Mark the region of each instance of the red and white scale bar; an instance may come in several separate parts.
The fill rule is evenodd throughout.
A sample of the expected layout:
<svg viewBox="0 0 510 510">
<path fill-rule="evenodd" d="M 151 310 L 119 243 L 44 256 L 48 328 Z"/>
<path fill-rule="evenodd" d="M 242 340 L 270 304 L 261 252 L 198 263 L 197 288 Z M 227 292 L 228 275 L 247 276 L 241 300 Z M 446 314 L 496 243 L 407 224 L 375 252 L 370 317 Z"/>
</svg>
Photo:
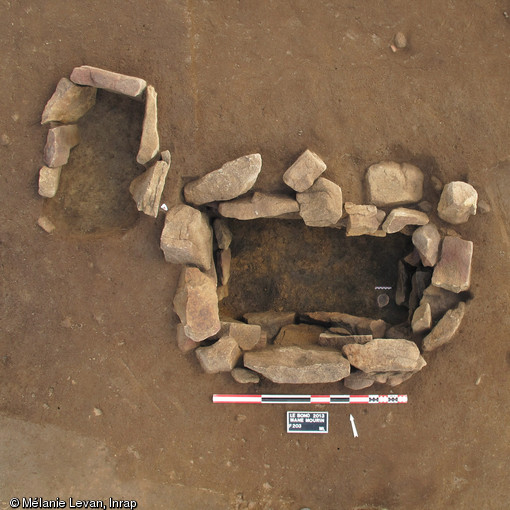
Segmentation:
<svg viewBox="0 0 510 510">
<path fill-rule="evenodd" d="M 261 404 L 267 403 L 278 404 L 363 404 L 398 404 L 407 403 L 408 399 L 407 395 L 289 395 L 267 394 L 254 395 L 244 394 L 213 394 L 213 403 Z"/>
</svg>

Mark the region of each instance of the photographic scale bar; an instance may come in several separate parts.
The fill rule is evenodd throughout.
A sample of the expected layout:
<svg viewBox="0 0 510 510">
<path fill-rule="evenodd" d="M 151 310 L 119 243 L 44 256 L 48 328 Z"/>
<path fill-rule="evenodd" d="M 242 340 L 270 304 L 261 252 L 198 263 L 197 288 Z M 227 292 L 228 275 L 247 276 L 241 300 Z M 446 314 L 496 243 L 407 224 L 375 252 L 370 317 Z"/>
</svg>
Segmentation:
<svg viewBox="0 0 510 510">
<path fill-rule="evenodd" d="M 400 404 L 407 403 L 408 399 L 407 395 L 294 395 L 262 394 L 258 395 L 228 394 L 213 394 L 213 403 L 259 404 L 292 404 L 296 403 L 303 404 Z"/>
</svg>

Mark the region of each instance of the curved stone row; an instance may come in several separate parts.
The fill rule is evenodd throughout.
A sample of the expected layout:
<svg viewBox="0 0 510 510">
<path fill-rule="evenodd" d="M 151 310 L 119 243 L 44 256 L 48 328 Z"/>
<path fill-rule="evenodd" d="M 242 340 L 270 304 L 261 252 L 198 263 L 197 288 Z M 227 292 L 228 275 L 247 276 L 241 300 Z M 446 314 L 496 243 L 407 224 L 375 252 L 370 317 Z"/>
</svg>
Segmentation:
<svg viewBox="0 0 510 510">
<path fill-rule="evenodd" d="M 39 170 L 39 195 L 48 198 L 54 197 L 58 190 L 62 167 L 67 164 L 71 149 L 77 145 L 80 140 L 77 122 L 95 105 L 97 89 L 101 88 L 110 92 L 125 95 L 139 101 L 145 101 L 145 109 L 139 150 L 136 159 L 137 163 L 146 167 L 146 171 L 132 181 L 130 191 L 137 205 L 138 210 L 153 217 L 157 216 L 165 182 L 170 166 L 171 159 L 169 151 L 160 152 L 160 144 L 157 123 L 157 94 L 154 88 L 142 79 L 88 66 L 74 68 L 69 79 L 64 77 L 59 81 L 54 93 L 46 105 L 42 114 L 41 125 L 49 124 L 49 129 L 43 157 L 45 165 Z M 47 218 L 43 218 L 44 229 L 52 231 L 54 228 Z"/>
</svg>

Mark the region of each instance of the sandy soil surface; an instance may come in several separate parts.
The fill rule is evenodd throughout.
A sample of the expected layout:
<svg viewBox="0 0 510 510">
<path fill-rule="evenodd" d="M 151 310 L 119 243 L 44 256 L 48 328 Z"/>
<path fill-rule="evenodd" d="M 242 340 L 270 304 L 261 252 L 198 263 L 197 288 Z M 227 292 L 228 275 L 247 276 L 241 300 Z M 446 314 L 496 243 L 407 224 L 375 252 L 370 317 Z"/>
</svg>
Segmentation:
<svg viewBox="0 0 510 510">
<path fill-rule="evenodd" d="M 432 509 L 508 509 L 510 371 L 509 318 L 510 96 L 510 31 L 508 1 L 301 1 L 53 0 L 48 2 L 0 0 L 1 91 L 0 284 L 0 505 L 6 509 L 11 497 L 133 498 L 146 509 L 337 509 L 374 508 L 427 510 Z M 428 366 L 397 389 L 411 401 L 405 406 L 316 407 L 331 412 L 328 435 L 286 435 L 284 411 L 297 407 L 212 405 L 211 393 L 240 392 L 229 375 L 207 376 L 192 356 L 183 356 L 174 343 L 176 320 L 171 303 L 180 268 L 165 263 L 158 245 L 163 219 L 133 218 L 132 208 L 112 206 L 111 184 L 125 198 L 124 157 L 137 128 L 128 127 L 139 117 L 129 109 L 117 132 L 109 120 L 99 119 L 96 128 L 112 131 L 100 149 L 81 148 L 96 177 L 83 181 L 103 183 L 83 196 L 103 210 L 81 222 L 79 201 L 67 202 L 74 180 L 58 199 L 62 207 L 51 206 L 37 195 L 37 177 L 47 129 L 39 125 L 42 109 L 60 78 L 82 63 L 146 78 L 158 90 L 161 146 L 171 150 L 173 161 L 164 201 L 175 204 L 182 183 L 245 153 L 261 152 L 264 163 L 257 190 L 284 190 L 281 176 L 290 163 L 307 147 L 318 152 L 328 165 L 325 176 L 342 185 L 346 200 L 362 203 L 362 175 L 369 164 L 385 159 L 414 162 L 427 172 L 426 196 L 438 200 L 428 178 L 469 180 L 493 209 L 457 229 L 475 245 L 471 304 L 454 342 L 427 356 Z M 41 213 L 52 214 L 59 227 L 51 237 L 35 224 Z M 408 35 L 409 47 L 394 54 L 388 46 L 399 29 Z M 314 387 L 316 393 L 344 392 L 342 384 Z M 77 213 L 75 223 L 61 219 L 66 206 Z M 348 414 L 354 415 L 360 436 L 353 439 Z M 265 381 L 251 391 L 270 392 L 276 388 Z M 282 391 L 309 392 L 307 387 L 282 387 Z"/>
</svg>

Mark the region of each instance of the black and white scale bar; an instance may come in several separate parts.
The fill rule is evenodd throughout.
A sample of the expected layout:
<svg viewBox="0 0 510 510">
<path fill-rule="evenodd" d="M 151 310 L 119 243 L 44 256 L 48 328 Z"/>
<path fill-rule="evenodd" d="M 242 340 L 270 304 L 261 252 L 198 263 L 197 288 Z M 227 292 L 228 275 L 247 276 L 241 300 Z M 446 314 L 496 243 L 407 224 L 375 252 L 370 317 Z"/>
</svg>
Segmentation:
<svg viewBox="0 0 510 510">
<path fill-rule="evenodd" d="M 407 395 L 289 395 L 267 394 L 254 395 L 244 394 L 213 394 L 213 403 L 261 404 L 292 404 L 296 403 L 305 404 L 398 404 L 407 403 L 408 399 Z"/>
</svg>

